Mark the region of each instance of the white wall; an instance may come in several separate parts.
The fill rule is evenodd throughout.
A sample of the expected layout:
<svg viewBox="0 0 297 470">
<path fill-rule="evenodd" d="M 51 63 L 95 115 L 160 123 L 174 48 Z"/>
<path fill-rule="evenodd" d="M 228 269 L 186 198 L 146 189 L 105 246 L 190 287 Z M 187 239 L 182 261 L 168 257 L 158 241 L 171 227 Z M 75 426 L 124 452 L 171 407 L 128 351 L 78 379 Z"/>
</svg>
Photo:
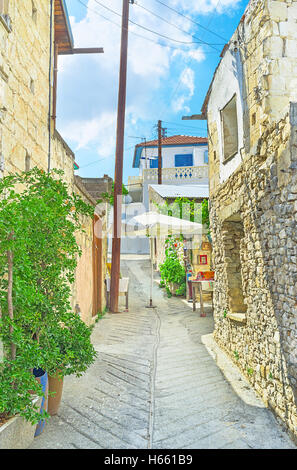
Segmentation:
<svg viewBox="0 0 297 470">
<path fill-rule="evenodd" d="M 204 152 L 208 149 L 207 145 L 199 146 L 172 147 L 163 147 L 162 152 L 162 168 L 171 168 L 175 167 L 175 155 L 189 154 L 193 154 L 193 166 L 204 166 Z M 141 157 L 145 158 L 158 157 L 158 147 L 154 148 L 150 148 L 144 149 L 142 151 Z M 140 175 L 142 173 L 143 168 L 146 168 L 145 164 L 145 160 L 141 159 L 140 164 Z M 148 159 L 147 164 L 147 168 L 150 168 L 150 164 Z"/>
<path fill-rule="evenodd" d="M 146 237 L 127 237 L 122 226 L 121 249 L 121 253 L 126 254 L 150 254 L 149 239 Z M 129 204 L 123 204 L 122 208 L 122 212 L 126 217 L 122 220 L 127 222 L 135 216 L 140 215 L 148 211 L 142 203 L 131 203 Z M 112 235 L 110 232 L 108 239 L 108 254 L 112 253 Z M 109 216 L 109 221 L 112 222 L 113 220 L 113 212 L 112 210 Z"/>
<path fill-rule="evenodd" d="M 212 87 L 212 91 L 208 106 L 208 113 L 211 113 L 212 119 L 217 124 L 219 143 L 220 171 L 220 182 L 225 181 L 235 170 L 241 163 L 240 149 L 244 146 L 243 137 L 243 119 L 242 86 L 242 73 L 238 53 L 231 53 L 229 49 L 225 54 L 217 71 Z M 220 112 L 231 99 L 236 92 L 237 99 L 237 109 L 238 131 L 238 146 L 239 152 L 231 159 L 225 163 L 223 163 L 223 141 L 221 119 L 221 114 Z"/>
</svg>

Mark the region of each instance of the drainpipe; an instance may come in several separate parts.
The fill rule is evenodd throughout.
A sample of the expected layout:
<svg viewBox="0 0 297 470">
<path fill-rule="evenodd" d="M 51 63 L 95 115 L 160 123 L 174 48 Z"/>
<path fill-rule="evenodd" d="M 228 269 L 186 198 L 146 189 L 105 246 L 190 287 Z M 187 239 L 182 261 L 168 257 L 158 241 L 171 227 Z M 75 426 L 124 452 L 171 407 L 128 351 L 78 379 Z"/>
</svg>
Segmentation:
<svg viewBox="0 0 297 470">
<path fill-rule="evenodd" d="M 1 152 L 0 150 L 0 179 L 2 179 L 4 174 L 5 164 L 4 156 Z"/>
<path fill-rule="evenodd" d="M 49 135 L 48 150 L 48 173 L 50 173 L 51 167 L 51 120 L 52 92 L 52 61 L 53 39 L 53 0 L 50 0 L 50 47 L 49 68 L 49 99 L 48 120 L 48 131 Z"/>
</svg>

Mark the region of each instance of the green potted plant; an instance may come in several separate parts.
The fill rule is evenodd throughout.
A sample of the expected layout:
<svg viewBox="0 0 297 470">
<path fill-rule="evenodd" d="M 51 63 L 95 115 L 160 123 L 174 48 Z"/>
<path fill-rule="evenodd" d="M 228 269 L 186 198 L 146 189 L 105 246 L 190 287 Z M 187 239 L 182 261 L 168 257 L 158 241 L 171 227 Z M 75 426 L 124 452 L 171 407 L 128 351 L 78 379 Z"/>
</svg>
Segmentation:
<svg viewBox="0 0 297 470">
<path fill-rule="evenodd" d="M 62 375 L 69 373 L 81 374 L 95 358 L 95 352 L 90 341 L 90 330 L 72 310 L 70 305 L 71 285 L 74 281 L 75 270 L 81 251 L 76 241 L 76 232 L 83 229 L 83 217 L 93 217 L 93 207 L 88 205 L 76 194 L 69 194 L 66 183 L 62 180 L 63 171 L 54 170 L 49 174 L 35 168 L 29 172 L 25 172 L 3 178 L 0 183 L 0 305 L 2 313 L 2 321 L 0 334 L 6 345 L 10 342 L 12 350 L 12 361 L 24 356 L 23 344 L 27 344 L 36 351 L 35 363 L 29 360 L 25 370 L 40 369 L 53 375 L 60 370 Z M 15 336 L 17 332 L 22 336 L 22 341 L 16 342 Z M 79 347 L 83 341 L 85 355 L 81 355 Z M 9 269 L 14 281 L 9 284 Z"/>
<path fill-rule="evenodd" d="M 46 334 L 41 337 L 41 347 L 46 351 L 50 350 L 54 352 L 50 358 L 47 354 L 47 369 L 49 377 L 49 387 L 48 412 L 50 416 L 57 415 L 62 397 L 63 383 L 64 377 L 70 375 L 81 376 L 94 361 L 96 354 L 94 349 L 90 340 L 92 329 L 82 322 L 78 315 L 69 310 L 62 318 L 62 323 L 54 325 L 48 328 Z"/>
<path fill-rule="evenodd" d="M 166 257 L 164 263 L 160 265 L 161 282 L 165 287 L 167 291 L 168 295 L 173 294 L 179 296 L 184 296 L 186 289 L 186 274 L 185 269 L 181 262 L 179 251 L 181 251 L 181 247 L 179 241 L 172 238 L 169 238 L 166 242 L 166 246 L 165 253 Z"/>
</svg>

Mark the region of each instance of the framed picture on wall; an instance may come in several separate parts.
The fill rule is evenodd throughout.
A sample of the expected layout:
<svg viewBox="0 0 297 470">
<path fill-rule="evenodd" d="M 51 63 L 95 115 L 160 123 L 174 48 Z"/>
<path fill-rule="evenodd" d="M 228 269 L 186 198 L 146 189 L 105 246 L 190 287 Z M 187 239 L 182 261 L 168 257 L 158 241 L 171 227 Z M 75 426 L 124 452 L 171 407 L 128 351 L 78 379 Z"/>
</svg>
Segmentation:
<svg viewBox="0 0 297 470">
<path fill-rule="evenodd" d="M 198 264 L 203 265 L 207 265 L 208 263 L 208 259 L 207 255 L 200 255 L 200 263 Z"/>
</svg>

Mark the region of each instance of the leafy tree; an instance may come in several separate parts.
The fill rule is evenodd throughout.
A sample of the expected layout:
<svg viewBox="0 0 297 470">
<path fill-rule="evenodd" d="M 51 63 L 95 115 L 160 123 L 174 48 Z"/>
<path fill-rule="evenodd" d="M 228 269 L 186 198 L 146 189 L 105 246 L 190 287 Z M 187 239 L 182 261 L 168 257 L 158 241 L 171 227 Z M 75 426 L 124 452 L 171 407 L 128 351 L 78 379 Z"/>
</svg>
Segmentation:
<svg viewBox="0 0 297 470">
<path fill-rule="evenodd" d="M 4 346 L 5 358 L 0 367 L 0 413 L 14 414 L 18 411 L 30 420 L 38 419 L 32 408 L 29 390 L 41 393 L 32 377 L 31 368 L 41 368 L 52 374 L 61 369 L 61 375 L 73 374 L 80 375 L 93 362 L 96 354 L 90 340 L 91 331 L 72 310 L 70 302 L 71 286 L 74 281 L 77 259 L 81 254 L 81 250 L 76 241 L 76 233 L 83 230 L 84 219 L 93 216 L 94 209 L 74 193 L 69 195 L 67 185 L 62 179 L 63 171 L 53 170 L 50 175 L 34 167 L 31 171 L 5 177 L 0 182 L 0 308 L 1 312 L 0 337 Z"/>
<path fill-rule="evenodd" d="M 101 199 L 98 200 L 97 203 L 107 202 L 111 205 L 113 206 L 114 204 L 114 181 L 112 184 L 112 188 L 111 192 L 105 192 L 101 194 Z M 124 196 L 129 194 L 129 192 L 123 183 L 122 188 L 122 195 Z"/>
<path fill-rule="evenodd" d="M 155 202 L 154 203 L 159 211 L 163 214 L 183 219 L 201 223 L 209 228 L 209 219 L 208 200 L 204 199 L 201 203 L 197 203 L 196 199 L 189 199 L 184 197 L 180 197 L 171 202 L 167 198 L 164 204 L 159 204 Z"/>
</svg>

